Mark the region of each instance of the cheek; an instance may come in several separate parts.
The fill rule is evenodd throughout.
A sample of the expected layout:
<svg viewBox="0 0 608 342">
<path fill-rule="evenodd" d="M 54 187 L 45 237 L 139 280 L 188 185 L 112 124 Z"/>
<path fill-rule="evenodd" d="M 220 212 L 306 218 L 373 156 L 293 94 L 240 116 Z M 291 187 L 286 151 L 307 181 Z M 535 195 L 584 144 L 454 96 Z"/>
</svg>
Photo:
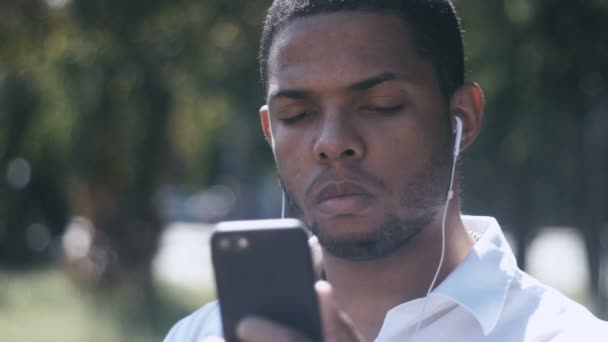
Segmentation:
<svg viewBox="0 0 608 342">
<path fill-rule="evenodd" d="M 277 159 L 281 161 L 277 163 L 279 173 L 283 181 L 292 184 L 301 184 L 303 177 L 305 173 L 305 166 L 302 160 L 301 154 L 293 153 L 287 153 L 285 154 L 278 154 Z"/>
<path fill-rule="evenodd" d="M 432 153 L 433 147 L 436 142 L 432 142 L 432 137 L 427 134 L 421 125 L 411 122 L 406 125 L 400 125 L 396 123 L 382 127 L 371 127 L 366 131 L 367 153 L 365 165 L 368 170 L 382 178 L 386 182 L 389 189 L 394 190 L 402 188 L 413 177 L 417 175 L 425 168 Z M 383 134 L 377 134 L 377 132 L 383 132 Z"/>
<path fill-rule="evenodd" d="M 281 136 L 276 139 L 275 151 L 279 176 L 292 197 L 293 196 L 299 201 L 309 181 L 309 167 L 314 163 L 310 159 L 311 152 L 307 150 L 305 143 L 295 137 Z"/>
</svg>

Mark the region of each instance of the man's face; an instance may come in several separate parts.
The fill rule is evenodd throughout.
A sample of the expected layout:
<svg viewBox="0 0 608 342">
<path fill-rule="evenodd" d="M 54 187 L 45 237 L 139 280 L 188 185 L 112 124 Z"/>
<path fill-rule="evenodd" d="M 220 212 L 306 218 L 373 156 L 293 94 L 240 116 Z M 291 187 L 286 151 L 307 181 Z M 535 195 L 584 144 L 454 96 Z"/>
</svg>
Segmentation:
<svg viewBox="0 0 608 342">
<path fill-rule="evenodd" d="M 336 256 L 353 260 L 367 260 L 385 256 L 402 246 L 436 218 L 444 204 L 448 185 L 451 143 L 446 108 L 433 66 L 418 55 L 411 40 L 409 28 L 396 15 L 357 12 L 318 15 L 297 19 L 282 29 L 275 38 L 268 60 L 268 113 L 273 135 L 279 175 L 290 201 L 326 250 Z"/>
</svg>

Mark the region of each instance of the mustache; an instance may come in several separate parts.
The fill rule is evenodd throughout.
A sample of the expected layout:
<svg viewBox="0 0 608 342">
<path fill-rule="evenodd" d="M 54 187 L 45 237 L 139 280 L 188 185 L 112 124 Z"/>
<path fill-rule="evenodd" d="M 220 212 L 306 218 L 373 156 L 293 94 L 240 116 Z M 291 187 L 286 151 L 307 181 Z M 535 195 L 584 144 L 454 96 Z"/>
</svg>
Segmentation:
<svg viewBox="0 0 608 342">
<path fill-rule="evenodd" d="M 347 180 L 359 184 L 370 186 L 382 190 L 389 190 L 384 181 L 360 168 L 354 168 L 352 167 L 344 170 L 338 173 L 333 167 L 327 167 L 317 176 L 316 176 L 306 188 L 304 195 L 305 195 L 305 200 L 308 201 L 317 188 L 331 181 L 342 180 Z"/>
</svg>

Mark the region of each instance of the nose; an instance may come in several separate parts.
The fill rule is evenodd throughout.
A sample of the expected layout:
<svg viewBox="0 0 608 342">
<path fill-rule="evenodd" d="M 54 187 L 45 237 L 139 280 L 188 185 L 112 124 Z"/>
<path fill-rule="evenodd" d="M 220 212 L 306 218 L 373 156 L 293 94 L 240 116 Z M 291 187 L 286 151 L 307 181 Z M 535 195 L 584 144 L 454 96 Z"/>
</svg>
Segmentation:
<svg viewBox="0 0 608 342">
<path fill-rule="evenodd" d="M 361 137 L 358 133 L 352 122 L 337 115 L 334 117 L 327 116 L 320 124 L 319 131 L 313 150 L 314 156 L 318 161 L 323 162 L 345 161 L 361 159 L 365 152 L 365 146 Z"/>
</svg>

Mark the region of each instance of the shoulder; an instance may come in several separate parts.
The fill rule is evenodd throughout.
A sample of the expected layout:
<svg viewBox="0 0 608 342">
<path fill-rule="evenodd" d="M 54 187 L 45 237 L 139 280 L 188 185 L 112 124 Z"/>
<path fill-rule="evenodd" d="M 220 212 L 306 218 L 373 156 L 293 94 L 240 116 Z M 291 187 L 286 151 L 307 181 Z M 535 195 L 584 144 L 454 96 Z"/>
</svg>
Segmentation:
<svg viewBox="0 0 608 342">
<path fill-rule="evenodd" d="M 508 295 L 503 313 L 512 318 L 507 320 L 514 323 L 519 321 L 525 328 L 525 341 L 569 341 L 573 340 L 596 341 L 608 335 L 608 323 L 597 318 L 585 307 L 569 298 L 557 290 L 542 283 L 526 273 L 521 271 L 516 274 Z"/>
<path fill-rule="evenodd" d="M 205 305 L 190 315 L 184 318 L 174 325 L 165 338 L 163 342 L 191 342 L 199 341 L 202 337 L 211 336 L 222 336 L 222 330 L 219 305 L 216 300 Z"/>
</svg>

